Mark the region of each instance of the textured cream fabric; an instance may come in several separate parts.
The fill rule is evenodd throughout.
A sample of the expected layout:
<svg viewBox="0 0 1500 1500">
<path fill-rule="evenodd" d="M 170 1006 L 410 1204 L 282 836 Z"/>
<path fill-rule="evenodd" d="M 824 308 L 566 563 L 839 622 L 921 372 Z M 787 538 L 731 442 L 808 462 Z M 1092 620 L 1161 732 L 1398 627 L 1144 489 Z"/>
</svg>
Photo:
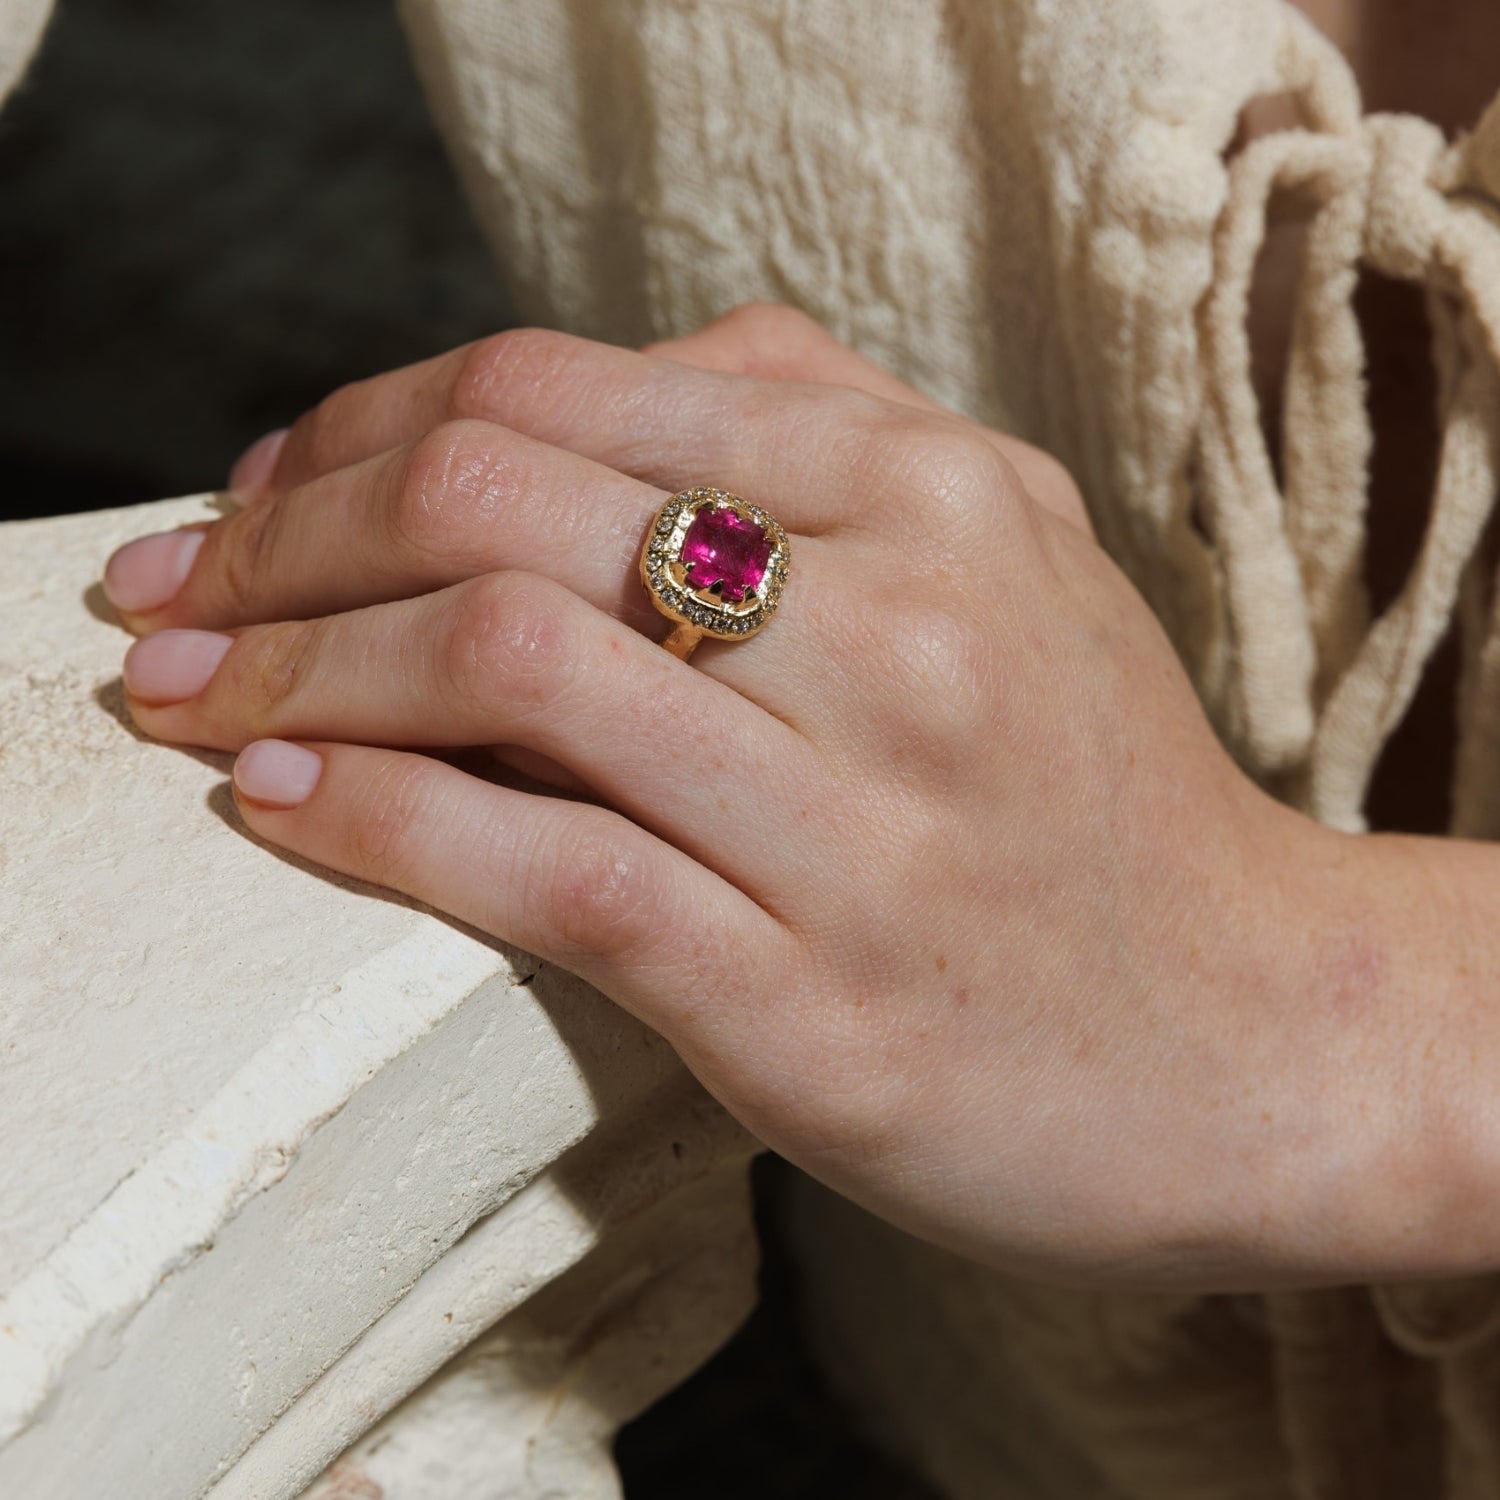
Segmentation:
<svg viewBox="0 0 1500 1500">
<path fill-rule="evenodd" d="M 1500 462 L 1500 100 L 1455 144 L 1415 116 L 1363 116 L 1356 82 L 1338 50 L 1283 0 L 399 0 L 427 89 L 526 319 L 629 343 L 683 332 L 751 296 L 790 301 L 936 397 L 1055 451 L 1079 479 L 1103 543 L 1130 573 L 1167 626 L 1222 737 L 1251 774 L 1331 825 L 1359 831 L 1370 773 L 1445 629 L 1457 617 L 1463 661 L 1453 831 L 1500 836 L 1500 611 L 1490 519 Z M 1239 1500 L 1478 1500 L 1500 1496 L 1500 1279 L 1247 1297 L 1147 1297 L 1031 1287 L 924 1248 L 811 1189 L 797 1222 L 828 1369 L 879 1431 L 954 1496 L 1038 1500 Z M 1361 582 L 1371 444 L 1352 295 L 1360 265 L 1424 284 L 1441 391 L 1444 442 L 1430 528 L 1403 589 L 1374 621 Z M 1295 192 L 1314 201 L 1284 396 L 1285 492 L 1277 487 L 1250 379 L 1248 293 L 1271 195 Z M 1261 137 L 1224 164 L 1241 106 L 1254 95 L 1294 93 L 1304 128 Z"/>
</svg>

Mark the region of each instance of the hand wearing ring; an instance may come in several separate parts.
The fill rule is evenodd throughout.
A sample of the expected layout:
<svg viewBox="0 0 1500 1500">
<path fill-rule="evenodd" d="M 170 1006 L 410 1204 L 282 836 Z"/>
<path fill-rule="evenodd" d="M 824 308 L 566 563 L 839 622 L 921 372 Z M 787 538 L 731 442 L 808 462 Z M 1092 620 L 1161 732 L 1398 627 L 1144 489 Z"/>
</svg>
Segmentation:
<svg viewBox="0 0 1500 1500">
<path fill-rule="evenodd" d="M 1258 792 L 1226 759 L 1151 611 L 1092 539 L 1072 481 L 1040 451 L 941 410 L 795 315 L 750 310 L 649 354 L 523 329 L 339 391 L 240 466 L 244 509 L 206 526 L 130 544 L 109 561 L 105 586 L 137 640 L 124 663 L 129 706 L 142 728 L 162 740 L 239 751 L 235 795 L 253 831 L 314 861 L 398 889 L 581 974 L 666 1035 L 707 1087 L 764 1140 L 834 1186 L 911 1231 L 1016 1270 L 1142 1285 L 1236 1285 L 1271 1268 L 1317 1279 L 1336 1240 L 1379 1248 L 1397 1186 L 1421 1177 L 1403 1100 L 1367 1065 L 1397 1038 L 1381 1015 L 1355 1034 L 1312 1004 L 1267 1015 L 1266 995 L 1300 995 L 1315 964 L 1279 935 L 1319 898 L 1285 870 L 1329 868 L 1327 835 Z M 501 786 L 425 752 L 483 745 L 533 775 Z M 1308 1167 L 1310 1144 L 1383 1166 L 1352 1185 Z M 1246 1078 L 1275 1078 L 1275 1097 L 1246 1092 Z"/>
</svg>

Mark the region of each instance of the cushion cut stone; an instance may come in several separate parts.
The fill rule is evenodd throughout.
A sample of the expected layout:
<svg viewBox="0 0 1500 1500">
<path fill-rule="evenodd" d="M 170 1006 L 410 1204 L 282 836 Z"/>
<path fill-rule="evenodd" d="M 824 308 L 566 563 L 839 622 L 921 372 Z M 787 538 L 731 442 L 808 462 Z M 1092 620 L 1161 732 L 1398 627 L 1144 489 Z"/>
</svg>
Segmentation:
<svg viewBox="0 0 1500 1500">
<path fill-rule="evenodd" d="M 741 602 L 756 591 L 765 573 L 774 544 L 770 535 L 753 520 L 743 518 L 727 507 L 705 506 L 696 513 L 684 537 L 681 556 L 690 586 L 699 590 L 711 589 L 715 583 L 722 583 L 721 597 L 728 602 Z"/>
</svg>

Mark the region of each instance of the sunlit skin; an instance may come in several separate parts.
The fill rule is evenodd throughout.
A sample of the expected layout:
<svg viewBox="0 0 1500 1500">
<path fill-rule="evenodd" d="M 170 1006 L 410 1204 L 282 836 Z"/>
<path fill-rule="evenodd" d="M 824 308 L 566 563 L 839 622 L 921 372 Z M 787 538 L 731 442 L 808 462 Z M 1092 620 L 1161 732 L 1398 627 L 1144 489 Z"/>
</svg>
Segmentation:
<svg viewBox="0 0 1500 1500">
<path fill-rule="evenodd" d="M 184 533 L 115 555 L 105 580 L 141 641 L 127 654 L 124 681 L 137 722 L 162 740 L 240 750 L 236 798 L 252 830 L 327 866 L 405 891 L 583 975 L 667 1036 L 706 1085 L 766 1143 L 911 1231 L 1007 1268 L 1062 1280 L 1212 1289 L 1435 1272 L 1488 1260 L 1500 1237 L 1473 1186 L 1492 1158 L 1481 1124 L 1500 1040 L 1485 1010 L 1500 923 L 1500 854 L 1484 846 L 1334 835 L 1268 799 L 1223 754 L 1154 616 L 1092 538 L 1071 479 L 1038 450 L 933 409 L 797 314 L 752 306 L 650 356 L 525 329 L 337 393 L 239 473 L 246 509 L 211 524 L 177 595 L 150 608 L 153 547 L 173 583 Z M 667 626 L 641 591 L 635 555 L 665 490 L 701 474 L 766 506 L 792 532 L 794 569 L 775 620 L 749 641 L 705 644 L 684 664 L 655 645 Z M 476 743 L 522 747 L 507 758 L 590 791 L 586 800 L 497 786 L 420 751 Z"/>
<path fill-rule="evenodd" d="M 1500 849 L 1457 840 L 1334 834 L 1267 797 L 1224 754 L 1157 620 L 1094 539 L 1073 479 L 1040 450 L 941 410 L 789 309 L 750 305 L 681 340 L 640 353 L 525 329 L 339 391 L 236 469 L 241 509 L 205 527 L 133 545 L 110 559 L 105 584 L 132 634 L 124 681 L 136 722 L 160 740 L 238 751 L 235 800 L 254 833 L 332 869 L 403 891 L 580 974 L 666 1036 L 705 1085 L 760 1138 L 824 1181 L 908 1230 L 1008 1270 L 1069 1283 L 1222 1291 L 1463 1273 L 1500 1264 L 1494 1079 L 1500 1072 Z M 698 482 L 753 498 L 792 534 L 792 572 L 776 618 L 744 642 L 705 642 L 685 664 L 657 645 L 669 627 L 643 592 L 636 562 L 652 516 L 670 491 Z M 458 770 L 440 752 L 483 745 L 526 777 Z"/>
</svg>

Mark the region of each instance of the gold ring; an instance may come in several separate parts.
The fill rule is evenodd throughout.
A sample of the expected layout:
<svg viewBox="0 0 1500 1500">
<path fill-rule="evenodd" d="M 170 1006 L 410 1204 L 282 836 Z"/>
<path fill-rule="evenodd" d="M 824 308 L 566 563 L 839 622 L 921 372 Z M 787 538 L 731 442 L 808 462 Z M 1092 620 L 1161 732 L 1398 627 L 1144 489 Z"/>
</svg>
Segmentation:
<svg viewBox="0 0 1500 1500">
<path fill-rule="evenodd" d="M 679 492 L 664 502 L 651 526 L 640 560 L 641 578 L 657 609 L 677 625 L 661 644 L 674 655 L 685 661 L 704 636 L 737 642 L 760 629 L 773 614 L 781 597 L 788 571 L 789 545 L 786 532 L 774 518 L 753 504 L 723 490 L 699 486 Z"/>
</svg>

